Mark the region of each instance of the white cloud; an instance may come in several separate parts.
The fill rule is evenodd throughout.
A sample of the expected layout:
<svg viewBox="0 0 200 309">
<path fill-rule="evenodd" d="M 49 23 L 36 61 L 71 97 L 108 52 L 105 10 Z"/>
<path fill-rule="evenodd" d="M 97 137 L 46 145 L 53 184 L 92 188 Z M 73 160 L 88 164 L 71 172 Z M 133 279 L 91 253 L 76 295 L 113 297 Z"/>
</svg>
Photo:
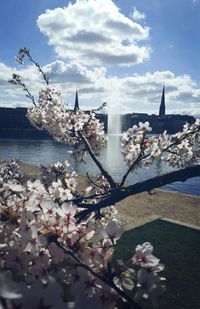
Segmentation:
<svg viewBox="0 0 200 309">
<path fill-rule="evenodd" d="M 36 68 L 34 66 L 20 67 L 19 68 L 6 66 L 4 63 L 0 63 L 0 106 L 5 106 L 12 107 L 30 105 L 29 99 L 25 97 L 25 95 L 21 87 L 10 84 L 8 81 L 11 80 L 12 76 L 13 73 L 18 74 L 23 78 L 30 89 L 30 90 L 34 95 L 38 95 L 38 91 L 42 85 L 42 80 L 40 75 Z"/>
<path fill-rule="evenodd" d="M 99 79 L 105 76 L 106 70 L 104 67 L 94 67 L 93 69 L 89 69 L 83 65 L 79 63 L 74 62 L 66 63 L 62 61 L 58 60 L 57 60 L 44 67 L 45 71 L 52 80 L 57 83 L 59 82 L 62 83 L 64 79 L 65 84 L 67 82 L 73 84 L 90 84 L 95 78 Z"/>
<path fill-rule="evenodd" d="M 146 18 L 145 13 L 141 12 L 140 11 L 135 8 L 137 7 L 134 7 L 132 15 L 133 20 L 138 21 Z"/>
<path fill-rule="evenodd" d="M 12 88 L 13 88 L 8 82 L 11 78 L 13 73 L 16 73 L 16 69 L 15 68 L 11 68 L 7 66 L 3 63 L 0 63 L 0 100 L 2 103 L 6 103 L 1 101 L 6 100 L 4 101 L 8 100 L 10 98 L 12 99 L 17 97 L 19 94 L 18 89 L 15 93 Z"/>
<path fill-rule="evenodd" d="M 58 60 L 47 65 L 43 68 L 48 74 L 52 83 L 60 90 L 65 101 L 73 104 L 75 91 L 79 89 L 80 104 L 86 108 L 90 106 L 99 106 L 101 102 L 108 101 L 120 104 L 122 112 L 139 112 L 158 113 L 163 84 L 166 84 L 166 105 L 167 113 L 177 112 L 178 113 L 189 112 L 194 114 L 198 114 L 200 109 L 200 89 L 189 75 L 176 75 L 170 71 L 157 71 L 152 73 L 140 74 L 135 74 L 123 77 L 110 76 L 104 67 L 87 68 L 83 64 L 72 62 L 66 63 L 63 61 Z M 36 98 L 39 90 L 44 84 L 39 73 L 33 66 L 23 67 L 19 69 L 9 67 L 0 62 L 0 106 L 20 106 L 28 104 L 29 101 L 22 94 L 22 90 L 6 82 L 10 79 L 13 72 L 20 74 L 24 77 L 26 83 Z"/>
<path fill-rule="evenodd" d="M 112 0 L 77 0 L 75 4 L 70 3 L 67 7 L 48 10 L 43 14 L 38 17 L 37 22 L 40 31 L 48 37 L 48 41 L 50 45 L 54 46 L 56 53 L 60 57 L 78 61 L 86 65 L 105 65 L 103 66 L 118 65 L 129 66 L 143 62 L 150 57 L 151 48 L 140 44 L 138 42 L 149 38 L 149 28 L 141 26 L 140 24 L 135 22 L 121 13 L 118 7 L 114 4 Z"/>
<path fill-rule="evenodd" d="M 190 110 L 193 114 L 195 105 L 196 109 L 200 108 L 200 89 L 198 89 L 196 84 L 189 75 L 182 75 L 176 76 L 173 72 L 169 71 L 157 71 L 153 73 L 147 73 L 142 75 L 136 74 L 127 77 L 121 78 L 115 78 L 115 83 L 113 80 L 113 83 L 117 89 L 118 93 L 116 99 L 116 101 L 118 97 L 122 103 L 127 107 L 131 108 L 133 112 L 138 112 L 158 113 L 159 106 L 161 98 L 162 88 L 165 83 L 166 87 L 166 104 L 167 112 L 170 113 L 174 110 L 178 110 L 181 114 L 185 110 Z"/>
</svg>

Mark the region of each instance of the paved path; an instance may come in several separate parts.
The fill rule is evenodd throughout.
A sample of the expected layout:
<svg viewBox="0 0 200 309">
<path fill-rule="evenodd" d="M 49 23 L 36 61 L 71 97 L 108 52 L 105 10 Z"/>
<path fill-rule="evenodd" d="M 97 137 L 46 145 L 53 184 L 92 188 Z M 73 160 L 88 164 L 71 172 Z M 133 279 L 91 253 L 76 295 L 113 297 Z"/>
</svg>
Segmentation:
<svg viewBox="0 0 200 309">
<path fill-rule="evenodd" d="M 174 192 L 164 190 L 156 189 L 155 194 L 151 195 L 144 193 L 133 196 L 127 198 L 121 202 L 117 203 L 116 206 L 119 212 L 118 216 L 126 230 L 143 224 L 147 222 L 152 221 L 158 218 L 166 218 L 179 221 L 183 223 L 200 227 L 200 197 Z"/>
</svg>

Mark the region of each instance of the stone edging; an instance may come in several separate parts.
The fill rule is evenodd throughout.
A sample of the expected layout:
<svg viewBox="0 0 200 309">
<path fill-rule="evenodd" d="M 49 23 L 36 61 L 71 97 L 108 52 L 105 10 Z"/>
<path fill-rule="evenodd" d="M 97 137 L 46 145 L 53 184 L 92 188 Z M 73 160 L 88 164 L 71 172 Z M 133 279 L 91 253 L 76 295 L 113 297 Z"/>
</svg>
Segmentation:
<svg viewBox="0 0 200 309">
<path fill-rule="evenodd" d="M 194 229 L 199 230 L 200 230 L 200 226 L 198 226 L 191 224 L 187 223 L 172 219 L 165 217 L 161 217 L 157 215 L 151 215 L 139 220 L 130 222 L 130 220 L 126 225 L 126 220 L 124 217 L 124 220 L 122 218 L 122 223 L 125 231 L 127 231 L 138 227 L 147 224 L 145 223 L 149 223 L 158 219 L 168 222 L 174 223 L 175 224 L 180 225 Z M 124 222 L 125 220 L 124 224 L 123 225 L 123 220 Z"/>
<path fill-rule="evenodd" d="M 198 230 L 200 230 L 200 226 L 198 226 L 191 224 L 187 223 L 172 219 L 164 217 L 162 217 L 161 220 L 168 222 L 169 222 L 181 225 L 187 227 L 192 228 Z"/>
</svg>

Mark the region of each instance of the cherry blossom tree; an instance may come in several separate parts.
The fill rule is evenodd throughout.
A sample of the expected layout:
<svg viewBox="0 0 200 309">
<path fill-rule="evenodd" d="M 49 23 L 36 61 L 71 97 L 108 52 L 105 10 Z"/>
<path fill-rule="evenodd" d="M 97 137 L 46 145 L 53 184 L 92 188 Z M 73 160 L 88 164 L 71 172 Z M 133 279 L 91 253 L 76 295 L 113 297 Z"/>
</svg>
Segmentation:
<svg viewBox="0 0 200 309">
<path fill-rule="evenodd" d="M 113 205 L 128 196 L 153 189 L 175 181 L 182 180 L 200 175 L 200 167 L 198 163 L 200 152 L 199 142 L 200 136 L 200 125 L 199 121 L 192 125 L 186 124 L 181 132 L 171 136 L 165 132 L 157 137 L 148 134 L 151 130 L 148 122 L 135 125 L 122 135 L 122 152 L 127 169 L 120 182 L 116 182 L 97 158 L 102 146 L 106 141 L 103 125 L 95 116 L 95 110 L 88 114 L 80 110 L 73 111 L 69 110 L 62 100 L 59 92 L 49 85 L 49 80 L 41 67 L 32 57 L 28 49 L 21 48 L 17 57 L 17 62 L 22 63 L 26 58 L 37 67 L 42 75 L 46 85 L 39 93 L 39 98 L 37 102 L 20 76 L 15 74 L 10 82 L 23 88 L 33 104 L 27 111 L 27 115 L 32 125 L 39 129 L 47 130 L 54 139 L 67 145 L 75 146 L 72 155 L 81 162 L 87 152 L 100 170 L 100 175 L 95 181 L 88 176 L 91 182 L 90 186 L 86 188 L 85 193 L 79 193 L 76 172 L 71 170 L 67 161 L 63 163 L 59 162 L 47 167 L 42 167 L 40 178 L 36 179 L 27 178 L 15 161 L 6 162 L 0 166 L 0 237 L 1 259 L 0 266 L 1 270 L 0 279 L 0 308 L 28 308 L 46 308 L 89 308 L 93 306 L 100 308 L 120 308 L 127 304 L 131 308 L 140 308 L 140 301 L 142 297 L 149 297 L 154 305 L 159 297 L 164 291 L 163 279 L 159 274 L 164 268 L 159 259 L 153 255 L 153 246 L 148 242 L 138 245 L 132 254 L 132 258 L 127 262 L 119 260 L 114 262 L 112 258 L 116 243 L 123 233 L 123 229 L 116 217 L 117 210 Z M 138 183 L 130 185 L 125 184 L 128 175 L 137 169 L 148 167 L 159 158 L 170 166 L 177 167 L 176 171 Z M 16 290 L 16 282 L 21 283 Z"/>
</svg>

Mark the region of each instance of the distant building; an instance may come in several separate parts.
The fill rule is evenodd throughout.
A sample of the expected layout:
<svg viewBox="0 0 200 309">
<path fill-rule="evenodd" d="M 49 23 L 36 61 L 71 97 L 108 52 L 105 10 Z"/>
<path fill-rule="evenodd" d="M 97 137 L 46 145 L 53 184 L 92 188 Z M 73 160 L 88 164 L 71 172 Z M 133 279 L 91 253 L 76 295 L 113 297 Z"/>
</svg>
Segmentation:
<svg viewBox="0 0 200 309">
<path fill-rule="evenodd" d="M 78 95 L 78 91 L 76 91 L 75 99 L 74 110 L 75 111 L 79 110 L 79 106 Z"/>
<path fill-rule="evenodd" d="M 121 116 L 122 124 L 122 131 L 126 131 L 126 130 L 134 125 L 136 125 L 140 122 L 148 121 L 152 129 L 152 133 L 160 133 L 167 129 L 167 132 L 172 134 L 182 130 L 184 124 L 187 122 L 191 124 L 195 122 L 195 117 L 187 115 L 173 115 L 175 114 L 167 115 L 165 113 L 165 87 L 163 87 L 162 95 L 161 100 L 159 111 L 159 115 L 149 115 L 145 113 L 136 113 L 126 114 Z M 12 138 L 43 139 L 47 139 L 51 138 L 49 134 L 45 131 L 40 131 L 34 128 L 30 123 L 26 116 L 27 110 L 26 108 L 6 108 L 0 107 L 0 138 Z M 105 130 L 107 133 L 107 124 L 108 120 L 107 114 L 101 113 L 97 113 L 96 116 L 100 121 L 104 123 Z M 74 109 L 75 111 L 79 109 L 78 93 L 76 90 Z"/>
<path fill-rule="evenodd" d="M 159 112 L 159 116 L 165 116 L 165 86 L 163 86 L 163 90 L 162 94 L 160 107 Z"/>
<path fill-rule="evenodd" d="M 152 114 L 153 115 L 149 115 L 146 113 L 134 113 L 130 114 L 122 115 L 122 131 L 124 131 L 133 126 L 133 125 L 137 125 L 140 121 L 143 122 L 147 121 L 149 122 L 151 127 L 152 127 L 152 133 L 161 133 L 166 130 L 167 130 L 168 133 L 173 134 L 183 129 L 183 125 L 187 122 L 191 124 L 195 122 L 196 118 L 192 116 L 188 115 L 180 115 L 170 114 L 166 115 L 165 93 L 165 86 L 163 86 L 161 101 L 159 109 L 159 113 L 158 115 Z"/>
</svg>

